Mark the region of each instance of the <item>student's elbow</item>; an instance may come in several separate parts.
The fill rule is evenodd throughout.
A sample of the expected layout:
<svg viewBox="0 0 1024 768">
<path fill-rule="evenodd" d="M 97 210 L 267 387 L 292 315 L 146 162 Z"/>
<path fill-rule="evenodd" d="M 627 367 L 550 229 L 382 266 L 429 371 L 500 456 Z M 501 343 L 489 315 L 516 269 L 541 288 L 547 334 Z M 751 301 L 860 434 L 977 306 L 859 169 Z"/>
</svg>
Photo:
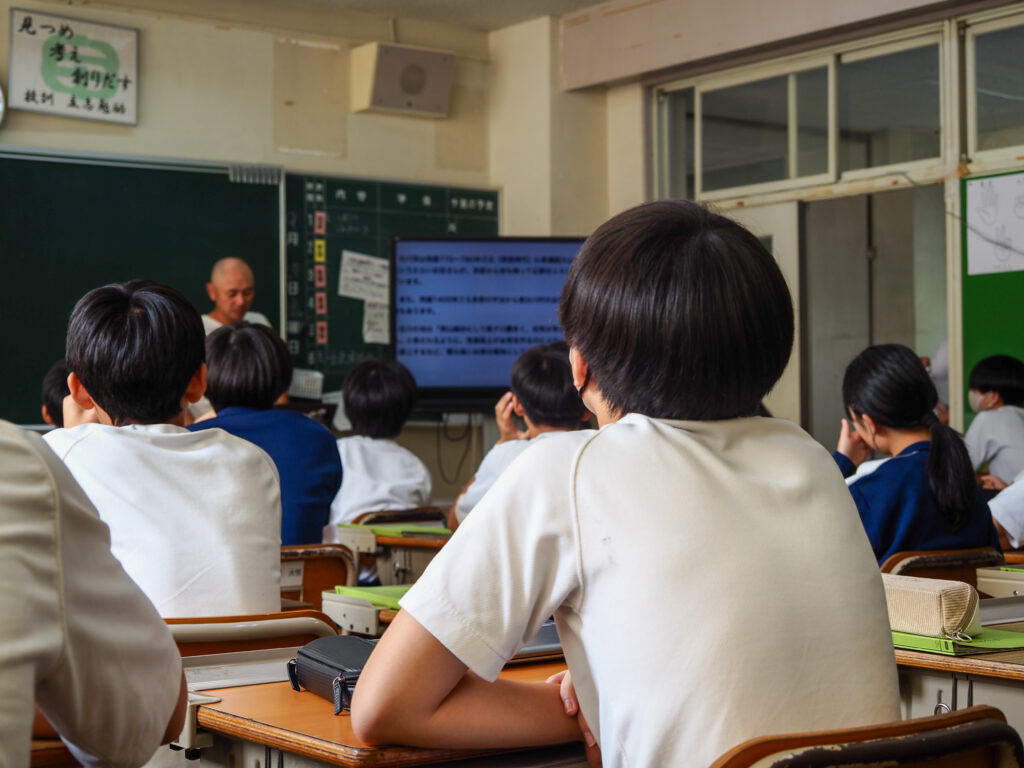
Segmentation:
<svg viewBox="0 0 1024 768">
<path fill-rule="evenodd" d="M 387 686 L 378 685 L 378 681 L 360 679 L 353 694 L 351 709 L 351 722 L 353 731 L 358 739 L 368 745 L 378 745 L 400 741 L 401 735 L 394 726 L 400 718 L 398 711 L 400 704 L 396 696 L 391 695 Z"/>
</svg>

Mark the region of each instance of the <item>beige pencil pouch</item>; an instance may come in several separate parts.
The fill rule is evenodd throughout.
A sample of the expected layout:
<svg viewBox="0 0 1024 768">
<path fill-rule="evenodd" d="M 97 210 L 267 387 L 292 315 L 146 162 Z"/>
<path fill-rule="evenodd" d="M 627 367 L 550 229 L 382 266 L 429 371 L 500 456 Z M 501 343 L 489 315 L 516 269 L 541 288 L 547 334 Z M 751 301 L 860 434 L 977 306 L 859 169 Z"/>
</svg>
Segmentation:
<svg viewBox="0 0 1024 768">
<path fill-rule="evenodd" d="M 891 630 L 968 641 L 981 631 L 979 616 L 979 598 L 975 587 L 963 582 L 887 574 L 882 573 Z"/>
</svg>

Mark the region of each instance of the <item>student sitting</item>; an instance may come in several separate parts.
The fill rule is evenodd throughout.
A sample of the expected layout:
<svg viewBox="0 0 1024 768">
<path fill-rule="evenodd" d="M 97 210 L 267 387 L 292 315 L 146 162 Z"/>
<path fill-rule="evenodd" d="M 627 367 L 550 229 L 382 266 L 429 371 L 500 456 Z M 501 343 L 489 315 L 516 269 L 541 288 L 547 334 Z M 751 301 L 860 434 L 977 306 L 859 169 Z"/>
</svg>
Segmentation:
<svg viewBox="0 0 1024 768">
<path fill-rule="evenodd" d="M 999 492 L 987 501 L 1004 549 L 1021 549 L 1024 545 L 1024 471 L 1009 484 L 994 476 L 984 476 L 980 478 L 982 487 Z"/>
<path fill-rule="evenodd" d="M 972 369 L 969 379 L 969 403 L 976 415 L 964 437 L 973 467 L 978 471 L 988 464 L 988 473 L 1008 482 L 1024 470 L 1024 385 L 1024 363 L 1010 355 L 997 355 L 982 359 Z"/>
<path fill-rule="evenodd" d="M 184 296 L 169 286 L 146 280 L 95 288 L 77 302 L 70 317 L 66 347 L 70 392 L 65 411 L 65 426 L 43 436 L 88 495 L 111 532 L 111 551 L 164 617 L 180 617 L 260 613 L 280 610 L 280 495 L 277 471 L 270 457 L 253 444 L 217 429 L 191 433 L 182 426 L 186 404 L 197 401 L 205 389 L 204 332 L 198 313 Z"/>
<path fill-rule="evenodd" d="M 108 530 L 68 471 L 35 434 L 0 421 L 0 585 L 0 698 L 4 710 L 0 720 L 0 766 L 29 766 L 34 702 L 57 730 L 81 764 L 129 768 L 146 763 L 158 745 L 178 736 L 184 722 L 187 690 L 179 655 L 169 630 L 150 603 L 111 554 Z"/>
<path fill-rule="evenodd" d="M 330 513 L 330 506 L 340 486 L 342 471 L 334 437 L 328 430 L 301 413 L 273 408 L 274 401 L 289 387 L 293 370 L 292 359 L 285 344 L 271 327 L 240 321 L 217 329 L 206 337 L 206 358 L 209 372 L 206 393 L 216 413 L 216 417 L 187 427 L 192 431 L 218 428 L 256 444 L 270 455 L 279 471 L 281 490 L 281 541 L 283 545 L 319 543 Z"/>
<path fill-rule="evenodd" d="M 355 435 L 337 440 L 337 447 L 344 473 L 341 488 L 331 506 L 330 524 L 324 531 L 324 542 L 336 541 L 336 523 L 350 522 L 364 512 L 413 508 L 429 504 L 432 485 L 430 472 L 419 458 L 395 442 L 412 409 L 416 391 L 415 381 L 407 368 L 397 361 L 365 360 L 350 370 L 343 384 L 342 396 L 344 412 Z"/>
<path fill-rule="evenodd" d="M 843 471 L 879 564 L 895 552 L 1000 546 L 989 509 L 978 490 L 963 440 L 950 428 L 940 422 L 934 412 L 937 401 L 936 389 L 919 358 L 906 346 L 890 344 L 868 347 L 847 366 L 843 381 L 843 400 L 851 420 L 843 419 L 835 460 Z M 892 459 L 864 462 L 872 450 L 892 455 Z"/>
<path fill-rule="evenodd" d="M 827 455 L 808 435 L 787 420 L 753 417 L 758 403 L 783 373 L 793 342 L 793 310 L 784 277 L 762 242 L 737 224 L 686 201 L 663 201 L 637 207 L 612 218 L 587 239 L 570 268 L 560 304 L 575 384 L 601 429 L 554 434 L 525 452 L 497 481 L 403 599 L 403 607 L 371 655 L 354 692 L 351 725 L 364 742 L 479 748 L 559 743 L 593 733 L 607 766 L 708 765 L 732 746 L 760 734 L 853 726 L 899 719 L 897 680 L 881 577 L 847 490 Z M 557 684 L 494 681 L 506 661 L 553 612 L 571 675 Z M 585 723 L 577 722 L 573 682 Z M 755 692 L 772 692 L 769 707 Z"/>
<path fill-rule="evenodd" d="M 68 372 L 65 360 L 60 360 L 53 364 L 44 377 L 42 385 L 42 397 L 41 416 L 44 422 L 55 427 L 63 427 L 63 400 L 69 393 L 67 382 Z"/>
<path fill-rule="evenodd" d="M 495 417 L 499 432 L 499 440 L 483 459 L 474 476 L 456 499 L 449 517 L 449 527 L 454 530 L 477 504 L 501 473 L 534 441 L 545 436 L 584 427 L 590 415 L 573 387 L 567 345 L 563 342 L 533 346 L 518 357 L 510 372 L 510 390 L 495 405 Z M 512 416 L 521 416 L 527 427 L 525 432 L 518 430 Z"/>
</svg>

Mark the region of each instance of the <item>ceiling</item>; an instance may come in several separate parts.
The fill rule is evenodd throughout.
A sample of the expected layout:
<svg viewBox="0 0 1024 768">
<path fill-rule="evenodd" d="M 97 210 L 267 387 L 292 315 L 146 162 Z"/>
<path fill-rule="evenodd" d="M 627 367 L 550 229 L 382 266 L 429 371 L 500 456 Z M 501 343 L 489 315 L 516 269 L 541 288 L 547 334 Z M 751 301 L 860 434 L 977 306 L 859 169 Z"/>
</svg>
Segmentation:
<svg viewBox="0 0 1024 768">
<path fill-rule="evenodd" d="M 546 15 L 558 17 L 596 4 L 596 0 L 311 0 L 314 5 L 345 11 L 365 13 L 378 16 L 415 19 L 460 26 L 483 32 L 487 32 Z"/>
</svg>

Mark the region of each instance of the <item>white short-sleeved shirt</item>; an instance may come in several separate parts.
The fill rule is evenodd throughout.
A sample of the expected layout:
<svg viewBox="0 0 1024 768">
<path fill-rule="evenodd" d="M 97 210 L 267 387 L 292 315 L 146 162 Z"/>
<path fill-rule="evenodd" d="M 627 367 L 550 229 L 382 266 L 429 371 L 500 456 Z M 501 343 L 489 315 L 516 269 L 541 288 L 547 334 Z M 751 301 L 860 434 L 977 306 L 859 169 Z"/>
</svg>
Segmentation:
<svg viewBox="0 0 1024 768">
<path fill-rule="evenodd" d="M 365 512 L 393 509 L 405 509 L 428 505 L 431 497 L 432 479 L 429 470 L 415 454 L 390 439 L 377 439 L 364 436 L 352 436 L 337 440 L 342 467 L 342 484 L 332 504 L 329 523 L 324 532 L 325 542 L 336 541 L 335 532 L 337 523 L 346 523 Z"/>
<path fill-rule="evenodd" d="M 455 515 L 460 524 L 490 488 L 496 480 L 518 456 L 530 446 L 533 440 L 511 440 L 506 442 L 495 444 L 483 459 L 476 472 L 472 482 L 455 501 Z M 538 438 L 553 433 L 541 433 Z"/>
<path fill-rule="evenodd" d="M 964 437 L 973 466 L 978 469 L 987 464 L 989 474 L 996 475 L 1008 483 L 1024 470 L 1024 409 L 1016 406 L 1005 405 L 997 409 L 982 411 L 976 415 Z"/>
<path fill-rule="evenodd" d="M 1024 541 L 1024 470 L 1012 480 L 1012 484 L 988 501 L 989 508 L 993 516 L 1006 531 L 1011 545 L 1015 548 L 1020 548 Z"/>
<path fill-rule="evenodd" d="M 259 312 L 249 311 L 243 316 L 243 320 L 250 323 L 271 326 L 273 325 L 266 316 Z M 208 335 L 218 328 L 222 327 L 223 323 L 216 320 L 208 314 L 201 315 L 205 333 Z"/>
<path fill-rule="evenodd" d="M 52 430 L 44 437 L 88 495 L 111 532 L 112 552 L 165 618 L 263 613 L 280 610 L 280 490 L 277 469 L 268 455 L 258 447 L 217 428 L 194 432 L 170 424 L 114 426 L 87 424 L 72 428 Z"/>
<path fill-rule="evenodd" d="M 145 763 L 157 748 L 179 697 L 181 661 L 167 626 L 110 552 L 108 529 L 60 461 L 37 436 L 0 421 L 0 585 L 0 734 L 0 766 L 29 765 L 34 701 L 83 763 L 128 768 Z"/>
<path fill-rule="evenodd" d="M 898 686 L 883 588 L 877 565 L 854 504 L 829 455 L 803 431 L 785 420 L 757 418 L 715 422 L 671 422 L 632 414 L 598 431 L 556 434 L 523 454 L 500 478 L 402 601 L 403 608 L 478 675 L 493 680 L 506 660 L 553 612 L 583 712 L 598 738 L 605 766 L 706 766 L 731 747 L 757 735 L 861 725 L 899 719 Z"/>
</svg>

